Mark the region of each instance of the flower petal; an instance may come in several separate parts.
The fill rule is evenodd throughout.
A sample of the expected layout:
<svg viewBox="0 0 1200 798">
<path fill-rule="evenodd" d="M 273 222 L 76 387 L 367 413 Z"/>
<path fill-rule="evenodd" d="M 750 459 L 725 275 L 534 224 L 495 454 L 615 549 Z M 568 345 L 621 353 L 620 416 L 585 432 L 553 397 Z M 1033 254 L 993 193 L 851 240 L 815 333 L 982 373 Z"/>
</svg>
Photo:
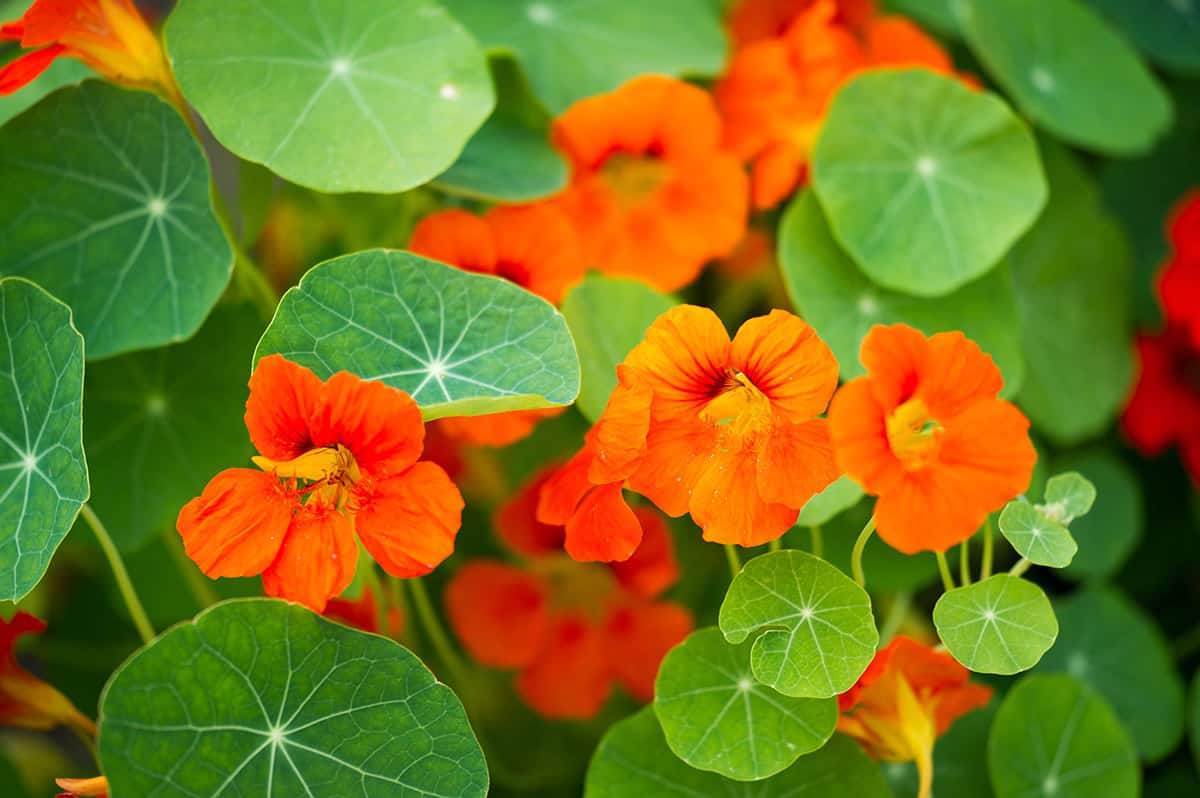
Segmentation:
<svg viewBox="0 0 1200 798">
<path fill-rule="evenodd" d="M 717 440 L 716 428 L 710 424 L 700 423 L 695 419 L 652 423 L 647 439 L 647 450 L 638 467 L 628 480 L 629 487 L 654 502 L 667 515 L 677 517 L 687 512 L 695 484 L 711 461 Z"/>
<path fill-rule="evenodd" d="M 502 563 L 475 559 L 455 572 L 445 590 L 445 605 L 448 620 L 464 647 L 476 661 L 491 667 L 504 668 L 520 668 L 530 664 L 544 645 L 549 623 L 548 600 L 545 587 L 536 576 Z"/>
<path fill-rule="evenodd" d="M 595 457 L 590 447 L 585 446 L 565 464 L 549 475 L 540 490 L 537 512 L 537 519 L 540 523 L 557 526 L 565 526 L 586 494 L 594 487 L 588 477 L 589 469 Z"/>
<path fill-rule="evenodd" d="M 637 548 L 642 538 L 642 528 L 638 519 L 624 499 L 620 482 L 596 487 L 585 495 L 566 525 L 565 548 L 568 554 L 577 561 L 584 562 L 594 561 L 607 562 L 627 560 Z"/>
<path fill-rule="evenodd" d="M 3 65 L 0 69 L 0 96 L 12 94 L 30 83 L 45 71 L 59 56 L 64 54 L 66 48 L 58 44 L 52 44 L 44 48 L 33 50 Z"/>
<path fill-rule="evenodd" d="M 709 308 L 681 304 L 657 318 L 647 330 L 643 341 L 634 347 L 624 361 L 654 393 L 653 415 L 655 419 L 681 416 L 694 419 L 712 397 L 713 391 L 725 382 L 730 362 L 731 341 L 721 321 Z"/>
<path fill-rule="evenodd" d="M 353 579 L 359 554 L 351 522 L 334 507 L 314 499 L 309 501 L 293 518 L 275 561 L 263 573 L 263 587 L 267 595 L 300 603 L 318 613 L 324 612 L 329 599 L 345 590 Z"/>
<path fill-rule="evenodd" d="M 309 420 L 317 405 L 322 383 L 313 372 L 278 355 L 269 355 L 258 362 L 249 381 L 250 393 L 246 405 L 245 421 L 252 443 L 262 456 L 281 462 L 293 460 L 314 448 L 309 427 Z"/>
<path fill-rule="evenodd" d="M 402 472 L 415 463 L 422 452 L 425 432 L 419 408 L 409 394 L 379 382 L 363 380 L 347 372 L 336 373 L 322 386 L 317 405 L 309 421 L 312 441 L 315 446 L 333 446 L 341 444 L 348 448 L 363 472 L 379 479 Z"/>
<path fill-rule="evenodd" d="M 687 609 L 677 604 L 666 602 L 653 603 L 627 602 L 610 609 L 604 628 L 606 644 L 617 679 L 634 698 L 643 701 L 652 700 L 654 693 L 654 683 L 661 663 L 668 651 L 683 640 L 693 629 L 692 615 Z"/>
<path fill-rule="evenodd" d="M 829 435 L 828 422 L 824 419 L 812 419 L 802 423 L 776 426 L 759 445 L 756 483 L 759 494 L 764 501 L 782 504 L 800 510 L 813 495 L 823 490 L 839 476 Z"/>
<path fill-rule="evenodd" d="M 562 465 L 555 463 L 544 468 L 522 486 L 516 493 L 497 509 L 493 517 L 493 527 L 500 539 L 513 551 L 528 557 L 537 557 L 562 551 L 565 537 L 564 524 L 544 524 L 537 519 L 537 510 L 543 488 L 559 471 Z"/>
<path fill-rule="evenodd" d="M 534 662 L 516 677 L 515 686 L 522 699 L 544 717 L 581 720 L 593 717 L 599 712 L 611 692 L 612 676 L 603 635 L 591 626 L 583 615 L 565 615 L 554 618 L 550 623 L 546 643 Z"/>
<path fill-rule="evenodd" d="M 838 364 L 830 349 L 817 335 L 814 329 L 794 314 L 774 309 L 767 315 L 750 319 L 741 326 L 733 340 L 730 357 L 733 368 L 746 374 L 757 388 L 771 400 L 773 412 L 792 422 L 802 422 L 824 413 L 838 383 Z"/>
<path fill-rule="evenodd" d="M 612 393 L 601 416 L 590 435 L 596 455 L 589 468 L 588 477 L 595 484 L 623 481 L 631 474 L 646 451 L 646 438 L 650 424 L 652 395 L 651 388 L 637 380 L 637 373 L 624 366 L 618 366 L 619 383 Z"/>
<path fill-rule="evenodd" d="M 405 472 L 380 480 L 367 479 L 354 487 L 355 530 L 370 554 L 390 575 L 401 577 L 412 577 L 427 574 L 453 552 L 455 538 L 460 527 L 464 502 L 456 486 L 439 466 L 428 462 L 418 462 Z"/>
<path fill-rule="evenodd" d="M 490 226 L 482 218 L 464 210 L 451 208 L 426 215 L 414 228 L 408 248 L 415 253 L 468 271 L 494 275 L 497 259 L 496 248 Z"/>
<path fill-rule="evenodd" d="M 263 572 L 277 557 L 297 505 L 297 499 L 272 475 L 251 469 L 234 468 L 220 472 L 207 484 L 201 495 L 184 505 L 177 519 L 177 527 L 190 558 L 210 577 L 233 577 L 254 576 Z"/>
<path fill-rule="evenodd" d="M 625 589 L 638 596 L 652 598 L 664 592 L 678 580 L 680 571 L 674 549 L 674 539 L 667 525 L 659 513 L 647 507 L 638 507 L 633 512 L 642 529 L 641 541 L 630 558 L 621 562 L 614 562 L 609 565 L 618 581 Z"/>
<path fill-rule="evenodd" d="M 692 518 L 702 528 L 704 540 L 748 546 L 760 545 L 781 536 L 795 523 L 799 510 L 783 504 L 766 502 L 760 495 L 757 484 L 757 454 L 753 449 L 716 451 L 696 483 L 689 505 Z"/>
<path fill-rule="evenodd" d="M 566 215 L 553 205 L 542 203 L 522 206 L 497 206 L 491 209 L 485 218 L 496 244 L 498 266 L 495 273 L 510 280 L 554 304 L 560 303 L 568 288 L 583 279 L 586 265 L 575 229 Z"/>
</svg>

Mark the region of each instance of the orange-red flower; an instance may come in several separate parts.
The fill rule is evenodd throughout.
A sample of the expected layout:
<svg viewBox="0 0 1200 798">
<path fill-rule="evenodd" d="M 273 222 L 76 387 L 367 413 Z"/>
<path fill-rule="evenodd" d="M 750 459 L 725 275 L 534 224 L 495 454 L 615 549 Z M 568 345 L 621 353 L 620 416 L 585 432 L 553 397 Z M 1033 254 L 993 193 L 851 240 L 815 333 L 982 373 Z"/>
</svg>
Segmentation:
<svg viewBox="0 0 1200 798">
<path fill-rule="evenodd" d="M 15 654 L 16 641 L 26 634 L 39 634 L 47 628 L 45 622 L 26 612 L 19 611 L 9 620 L 0 619 L 0 724 L 35 730 L 48 730 L 62 724 L 72 727 L 90 736 L 97 734 L 93 721 L 78 711 L 70 701 L 56 689 L 27 671 L 18 663 Z"/>
<path fill-rule="evenodd" d="M 614 91 L 578 101 L 553 123 L 554 140 L 570 162 L 572 174 L 568 189 L 551 201 L 571 219 L 580 238 L 586 263 L 609 274 L 636 278 L 669 292 L 693 282 L 707 261 L 728 253 L 738 242 L 746 226 L 748 189 L 745 175 L 736 158 L 721 149 L 721 121 L 709 95 L 695 86 L 663 76 L 649 75 L 636 78 Z"/>
<path fill-rule="evenodd" d="M 132 0 L 36 0 L 20 19 L 0 25 L 0 39 L 18 40 L 23 48 L 36 48 L 0 68 L 0 95 L 11 94 L 31 82 L 57 58 L 63 56 L 81 60 L 111 80 L 125 84 L 158 90 L 180 103 L 173 77 L 159 42 L 137 10 Z"/>
<path fill-rule="evenodd" d="M 106 777 L 97 777 L 81 779 L 65 778 L 56 779 L 57 786 L 65 792 L 59 794 L 56 798 L 107 798 L 109 786 Z"/>
<path fill-rule="evenodd" d="M 1173 214 L 1168 229 L 1168 236 L 1174 252 L 1160 275 L 1159 292 L 1163 309 L 1168 325 L 1186 331 L 1190 336 L 1193 348 L 1200 349 L 1200 192 L 1194 192 L 1184 200 Z"/>
<path fill-rule="evenodd" d="M 933 751 L 935 742 L 957 718 L 989 703 L 991 688 L 968 683 L 968 670 L 948 655 L 905 637 L 898 637 L 879 652 L 854 687 L 839 697 L 840 718 L 837 731 L 857 739 L 869 754 L 882 761 L 916 763 L 920 780 L 919 797 L 927 798 L 931 795 Z"/>
<path fill-rule="evenodd" d="M 1156 456 L 1172 446 L 1177 447 L 1185 466 L 1196 483 L 1200 485 L 1200 348 L 1182 328 L 1172 327 L 1157 335 L 1140 335 L 1137 339 L 1138 376 L 1136 385 L 1122 415 L 1121 424 L 1126 436 L 1143 455 Z"/>
<path fill-rule="evenodd" d="M 637 530 L 630 525 L 620 492 L 622 482 L 673 517 L 689 512 L 708 540 L 753 547 L 778 537 L 795 523 L 800 507 L 837 477 L 825 419 L 820 418 L 837 384 L 837 363 L 829 349 L 803 320 L 781 309 L 745 322 L 732 340 L 715 314 L 708 309 L 684 304 L 660 316 L 618 369 L 619 384 L 581 453 L 543 490 L 539 518 L 552 522 L 567 515 L 567 548 L 577 559 L 622 560 L 637 546 Z"/>
<path fill-rule="evenodd" d="M 796 19 L 815 4 L 818 0 L 741 0 L 734 4 L 728 15 L 728 24 L 736 49 L 765 39 L 781 37 Z M 836 21 L 852 29 L 858 29 L 865 25 L 875 14 L 875 0 L 837 0 Z"/>
<path fill-rule="evenodd" d="M 1025 416 L 1012 404 L 997 397 L 1004 380 L 991 358 L 960 332 L 939 333 L 929 337 L 906 325 L 874 326 L 862 342 L 861 359 L 868 373 L 845 384 L 834 398 L 829 411 L 830 429 L 839 467 L 869 493 L 879 496 L 874 513 L 880 537 L 905 554 L 926 550 L 943 551 L 973 535 L 991 511 L 997 510 L 1028 487 L 1036 457 Z"/>
<path fill-rule="evenodd" d="M 521 566 L 485 559 L 470 561 L 455 574 L 446 590 L 446 609 L 451 625 L 471 656 L 487 666 L 518 670 L 515 687 L 525 702 L 545 717 L 583 719 L 596 715 L 617 683 L 639 700 L 650 700 L 658 667 L 665 653 L 692 630 L 691 614 L 681 606 L 657 599 L 679 576 L 669 532 L 659 515 L 643 507 L 635 511 L 644 530 L 644 543 L 629 561 L 613 567 L 577 563 L 562 555 L 563 528 L 537 522 L 534 513 L 538 491 L 550 474 L 549 470 L 537 476 L 497 513 L 495 529 L 508 546 L 525 560 Z"/>
<path fill-rule="evenodd" d="M 177 526 L 189 555 L 209 577 L 262 575 L 266 593 L 302 603 L 318 612 L 351 582 L 359 555 L 354 533 L 389 574 L 407 578 L 428 573 L 452 552 L 464 505 L 460 494 L 441 467 L 421 460 L 424 434 L 419 408 L 405 392 L 340 371 L 324 383 L 314 373 L 275 354 L 261 360 L 251 378 L 246 423 L 259 456 L 252 459 L 261 470 L 233 468 L 221 472 L 179 514 Z"/>
</svg>

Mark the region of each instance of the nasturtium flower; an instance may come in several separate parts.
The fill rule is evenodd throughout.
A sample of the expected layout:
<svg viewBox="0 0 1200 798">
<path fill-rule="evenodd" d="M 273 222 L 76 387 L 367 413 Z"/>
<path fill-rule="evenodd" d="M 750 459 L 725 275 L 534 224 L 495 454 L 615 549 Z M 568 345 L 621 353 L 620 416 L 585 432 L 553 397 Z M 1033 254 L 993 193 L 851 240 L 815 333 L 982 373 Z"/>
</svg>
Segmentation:
<svg viewBox="0 0 1200 798">
<path fill-rule="evenodd" d="M 661 290 L 673 291 L 694 281 L 707 261 L 731 252 L 741 237 L 747 223 L 748 189 L 746 177 L 737 159 L 721 148 L 721 121 L 709 95 L 701 89 L 666 76 L 648 75 L 635 78 L 614 91 L 583 99 L 566 110 L 553 124 L 553 138 L 570 163 L 572 174 L 568 188 L 550 201 L 570 218 L 579 236 L 586 264 L 607 274 L 639 279 Z"/>
<path fill-rule="evenodd" d="M 660 315 L 618 368 L 619 383 L 581 453 L 566 467 L 567 476 L 545 486 L 539 514 L 545 521 L 578 499 L 568 526 L 568 551 L 581 559 L 618 560 L 626 558 L 637 542 L 613 531 L 627 528 L 611 521 L 623 514 L 618 505 L 621 484 L 648 498 L 671 517 L 689 512 L 707 540 L 753 547 L 783 535 L 795 522 L 801 507 L 837 477 L 826 421 L 821 417 L 837 384 L 838 364 L 827 346 L 803 320 L 781 309 L 743 323 L 732 341 L 718 317 L 708 309 L 684 304 Z"/>
<path fill-rule="evenodd" d="M 46 628 L 45 622 L 26 612 L 17 611 L 10 620 L 0 619 L 0 724 L 34 730 L 50 730 L 61 724 L 71 727 L 89 736 L 97 734 L 93 721 L 79 711 L 61 692 L 24 669 L 18 662 L 15 655 L 15 646 L 18 639 L 26 634 L 41 634 Z"/>
<path fill-rule="evenodd" d="M 389 573 L 402 578 L 427 574 L 452 552 L 463 509 L 461 494 L 442 468 L 421 458 L 424 434 L 419 407 L 405 392 L 340 371 L 323 383 L 314 373 L 275 354 L 260 360 L 251 378 L 245 420 L 258 456 L 252 459 L 261 470 L 230 468 L 218 474 L 179 514 L 177 525 L 188 554 L 209 577 L 262 575 L 267 594 L 301 603 L 319 612 L 352 581 L 358 556 L 355 532 L 371 556 Z"/>
<path fill-rule="evenodd" d="M 736 50 L 758 41 L 782 36 L 798 17 L 816 4 L 819 0 L 738 0 L 729 10 L 727 22 Z M 836 12 L 835 21 L 852 29 L 860 28 L 875 15 L 875 0 L 836 0 Z"/>
<path fill-rule="evenodd" d="M 1200 348 L 1182 328 L 1172 327 L 1156 335 L 1139 335 L 1136 342 L 1138 367 L 1137 383 L 1121 417 L 1121 426 L 1126 436 L 1144 456 L 1157 456 L 1172 446 L 1176 447 L 1193 481 L 1200 485 Z"/>
<path fill-rule="evenodd" d="M 919 773 L 919 798 L 930 798 L 932 785 L 934 744 L 958 717 L 988 704 L 992 691 L 989 687 L 968 683 L 969 671 L 949 655 L 905 637 L 897 637 L 878 653 L 854 687 L 839 697 L 840 717 L 837 730 L 858 740 L 869 754 L 879 760 L 891 762 L 915 762 Z"/>
<path fill-rule="evenodd" d="M 658 667 L 667 651 L 691 631 L 693 618 L 685 608 L 658 598 L 679 578 L 672 541 L 663 519 L 647 507 L 635 510 L 645 531 L 643 544 L 628 561 L 611 566 L 578 563 L 563 554 L 564 529 L 537 521 L 534 515 L 538 492 L 551 472 L 540 473 L 497 512 L 495 524 L 498 535 L 524 561 L 519 565 L 485 559 L 472 560 L 455 572 L 444 595 L 449 621 L 468 652 L 476 661 L 491 667 L 517 670 L 515 689 L 527 704 L 547 718 L 587 719 L 597 714 L 617 684 L 638 700 L 651 700 Z"/>
<path fill-rule="evenodd" d="M 1014 405 L 997 397 L 1004 380 L 991 358 L 960 332 L 939 333 L 929 337 L 906 325 L 874 326 L 862 341 L 861 360 L 868 373 L 845 384 L 830 403 L 829 425 L 839 468 L 878 498 L 874 511 L 879 535 L 890 545 L 906 554 L 927 550 L 941 552 L 970 537 L 991 513 L 1027 489 L 1037 455 L 1028 434 L 1029 421 Z"/>
<path fill-rule="evenodd" d="M 156 90 L 181 103 L 172 74 L 159 41 L 139 13 L 132 0 L 36 0 L 21 18 L 0 25 L 0 40 L 14 40 L 30 51 L 0 68 L 0 95 L 11 94 L 31 82 L 61 56 L 81 60 L 109 79 L 123 84 Z"/>
<path fill-rule="evenodd" d="M 56 779 L 57 786 L 66 792 L 59 793 L 57 798 L 107 798 L 109 787 L 106 777 L 97 777 L 80 779 L 70 778 L 62 778 Z"/>
<path fill-rule="evenodd" d="M 1187 332 L 1194 348 L 1200 349 L 1200 192 L 1195 192 L 1183 201 L 1172 217 L 1168 229 L 1168 237 L 1172 247 L 1172 254 L 1160 276 L 1159 291 L 1164 314 L 1169 326 L 1176 327 Z"/>
</svg>

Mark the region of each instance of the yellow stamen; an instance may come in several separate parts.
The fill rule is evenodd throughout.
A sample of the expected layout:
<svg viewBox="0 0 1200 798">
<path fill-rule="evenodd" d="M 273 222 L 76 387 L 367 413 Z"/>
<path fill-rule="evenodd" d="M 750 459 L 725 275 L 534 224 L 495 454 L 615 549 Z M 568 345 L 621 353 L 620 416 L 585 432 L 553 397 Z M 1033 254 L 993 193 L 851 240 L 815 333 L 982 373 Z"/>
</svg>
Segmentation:
<svg viewBox="0 0 1200 798">
<path fill-rule="evenodd" d="M 918 398 L 913 398 L 899 406 L 887 419 L 886 428 L 889 445 L 892 451 L 901 461 L 905 469 L 910 471 L 922 469 L 934 460 L 939 449 L 944 428 L 937 420 L 931 417 L 929 410 L 924 401 Z"/>
<path fill-rule="evenodd" d="M 658 189 L 668 174 L 668 168 L 659 160 L 652 157 L 639 157 L 621 153 L 617 153 L 607 158 L 601 169 L 601 173 L 609 184 L 626 204 L 636 204 Z"/>
<path fill-rule="evenodd" d="M 334 447 L 324 447 L 313 449 L 289 461 L 275 461 L 265 457 L 257 456 L 251 459 L 262 470 L 276 474 L 280 478 L 310 481 L 348 482 L 352 483 L 358 481 L 360 473 L 353 456 L 347 448 L 339 444 Z"/>
<path fill-rule="evenodd" d="M 702 420 L 725 428 L 725 432 L 738 440 L 743 440 L 771 427 L 772 413 L 770 399 L 744 374 L 739 372 L 732 375 L 720 393 L 706 404 L 700 415 Z"/>
</svg>

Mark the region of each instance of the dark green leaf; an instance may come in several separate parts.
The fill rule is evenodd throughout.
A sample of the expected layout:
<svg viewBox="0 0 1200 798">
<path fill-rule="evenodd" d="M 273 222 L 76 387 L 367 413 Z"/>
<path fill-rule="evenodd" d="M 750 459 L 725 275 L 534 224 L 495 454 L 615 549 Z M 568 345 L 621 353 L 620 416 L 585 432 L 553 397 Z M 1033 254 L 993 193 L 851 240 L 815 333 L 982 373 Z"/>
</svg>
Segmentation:
<svg viewBox="0 0 1200 798">
<path fill-rule="evenodd" d="M 1056 459 L 1054 468 L 1077 470 L 1095 485 L 1097 496 L 1094 508 L 1086 515 L 1073 521 L 1071 527 L 1080 549 L 1070 566 L 1063 571 L 1064 576 L 1077 580 L 1103 579 L 1114 574 L 1132 553 L 1142 535 L 1143 523 L 1143 501 L 1137 477 L 1129 467 L 1107 452 L 1092 452 Z"/>
<path fill-rule="evenodd" d="M 1140 0 L 1134 4 L 1126 0 L 1086 0 L 1090 5 L 1109 19 L 1152 60 L 1167 69 L 1195 75 L 1200 70 L 1200 6 L 1190 0 Z"/>
</svg>

